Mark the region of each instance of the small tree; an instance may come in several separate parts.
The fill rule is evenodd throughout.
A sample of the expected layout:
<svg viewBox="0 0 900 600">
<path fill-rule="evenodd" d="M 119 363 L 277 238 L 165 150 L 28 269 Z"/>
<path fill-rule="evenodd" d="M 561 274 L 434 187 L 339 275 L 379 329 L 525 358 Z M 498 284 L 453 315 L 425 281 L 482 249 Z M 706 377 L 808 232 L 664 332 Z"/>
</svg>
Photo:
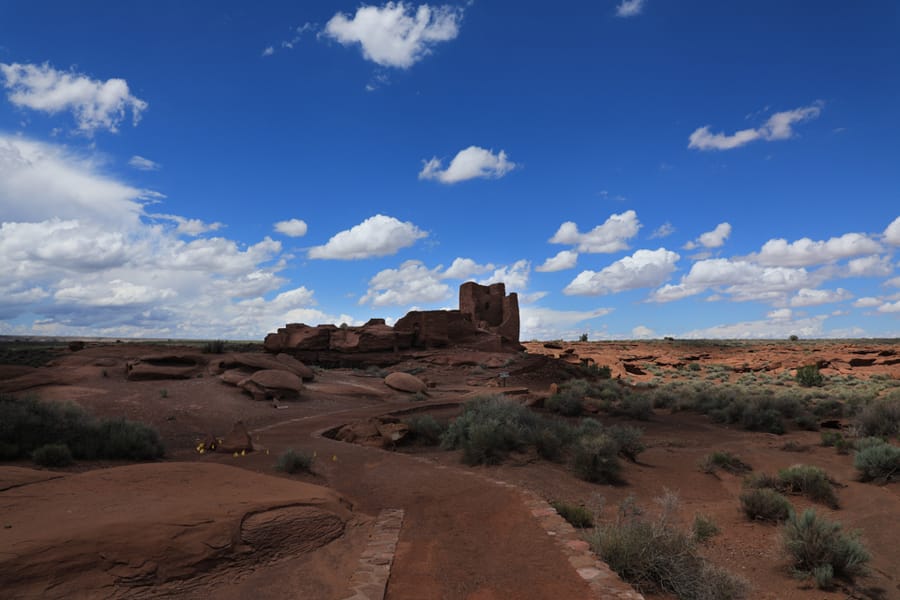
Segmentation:
<svg viewBox="0 0 900 600">
<path fill-rule="evenodd" d="M 585 332 L 580 335 L 579 340 L 581 342 L 587 342 L 588 340 L 588 333 Z"/>
<path fill-rule="evenodd" d="M 808 387 L 821 386 L 825 380 L 822 374 L 821 374 L 817 365 L 813 364 L 814 365 L 808 365 L 798 368 L 795 378 L 798 384 L 804 387 Z"/>
</svg>

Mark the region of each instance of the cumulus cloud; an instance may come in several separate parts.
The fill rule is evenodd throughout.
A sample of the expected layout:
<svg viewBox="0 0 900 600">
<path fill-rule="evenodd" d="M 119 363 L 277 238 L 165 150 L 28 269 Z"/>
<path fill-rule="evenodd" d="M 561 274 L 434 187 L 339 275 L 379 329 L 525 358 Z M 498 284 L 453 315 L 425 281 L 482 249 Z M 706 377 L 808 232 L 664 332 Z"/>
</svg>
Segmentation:
<svg viewBox="0 0 900 600">
<path fill-rule="evenodd" d="M 508 160 L 506 153 L 502 150 L 496 155 L 493 151 L 476 146 L 471 146 L 457 153 L 446 170 L 442 170 L 442 161 L 435 157 L 428 161 L 423 161 L 424 165 L 418 176 L 421 179 L 436 180 L 442 183 L 451 184 L 475 178 L 499 178 L 516 168 L 516 164 Z"/>
<path fill-rule="evenodd" d="M 672 234 L 676 231 L 675 227 L 669 222 L 666 222 L 661 225 L 650 235 L 650 239 L 654 239 L 663 238 L 668 236 Z"/>
<path fill-rule="evenodd" d="M 729 223 L 724 222 L 717 225 L 714 230 L 702 234 L 694 241 L 689 242 L 683 247 L 688 250 L 692 250 L 699 247 L 708 248 L 718 248 L 724 245 L 730 235 L 732 228 Z"/>
<path fill-rule="evenodd" d="M 795 292 L 803 288 L 812 288 L 820 283 L 820 276 L 813 276 L 803 268 L 765 267 L 748 262 L 720 258 L 702 260 L 695 263 L 688 274 L 684 276 L 678 284 L 669 284 L 658 289 L 651 295 L 651 299 L 658 302 L 665 302 L 677 300 L 702 293 L 708 289 L 713 289 L 720 293 L 729 294 L 732 300 L 741 301 L 755 300 L 770 301 L 783 300 L 787 294 Z"/>
<path fill-rule="evenodd" d="M 597 318 L 605 316 L 612 312 L 612 308 L 599 308 L 588 311 L 566 311 L 534 306 L 522 306 L 520 310 L 520 338 L 524 340 L 535 339 L 574 339 L 584 332 L 582 324 Z"/>
<path fill-rule="evenodd" d="M 567 295 L 599 295 L 646 287 L 653 287 L 661 284 L 674 272 L 679 255 L 664 248 L 653 250 L 638 250 L 633 255 L 622 258 L 598 272 L 587 270 L 580 273 L 562 292 Z"/>
<path fill-rule="evenodd" d="M 386 269 L 379 272 L 370 280 L 367 293 L 359 299 L 359 304 L 370 304 L 374 306 L 400 306 L 416 304 L 424 304 L 442 301 L 450 297 L 451 293 L 450 287 L 442 281 L 441 265 L 434 269 L 429 269 L 419 260 L 410 260 L 401 264 L 398 269 Z"/>
<path fill-rule="evenodd" d="M 880 244 L 867 236 L 859 233 L 848 233 L 838 237 L 833 237 L 826 241 L 815 241 L 808 238 L 802 238 L 790 243 L 784 239 L 772 239 L 766 242 L 758 254 L 752 255 L 747 258 L 762 265 L 775 266 L 797 267 L 824 264 L 860 255 L 877 253 L 882 249 Z"/>
<path fill-rule="evenodd" d="M 522 259 L 510 265 L 504 266 L 496 269 L 491 276 L 478 282 L 482 285 L 488 285 L 496 283 L 505 283 L 507 293 L 524 291 L 527 287 L 530 275 L 531 265 L 530 261 Z"/>
<path fill-rule="evenodd" d="M 99 128 L 116 133 L 127 112 L 131 112 L 133 124 L 137 124 L 149 104 L 131 94 L 127 82 L 123 79 L 116 78 L 103 81 L 91 79 L 87 75 L 56 70 L 47 63 L 40 65 L 14 63 L 10 64 L 0 63 L 0 72 L 4 77 L 4 84 L 8 92 L 8 98 L 14 105 L 50 114 L 54 114 L 64 111 L 72 111 L 79 131 L 91 136 Z"/>
<path fill-rule="evenodd" d="M 890 257 L 884 256 L 872 255 L 855 259 L 849 260 L 847 264 L 846 275 L 850 277 L 877 277 L 890 275 L 894 271 L 894 266 Z"/>
<path fill-rule="evenodd" d="M 620 214 L 613 214 L 602 224 L 597 226 L 589 232 L 581 233 L 575 223 L 570 221 L 563 223 L 549 241 L 551 243 L 575 245 L 579 252 L 592 253 L 613 253 L 628 248 L 628 240 L 636 236 L 641 225 L 634 210 L 629 210 Z"/>
<path fill-rule="evenodd" d="M 573 268 L 577 265 L 578 252 L 566 250 L 558 252 L 555 256 L 546 259 L 544 263 L 534 269 L 539 272 L 554 272 Z"/>
<path fill-rule="evenodd" d="M 883 233 L 883 238 L 886 243 L 893 245 L 900 246 L 900 217 L 898 217 L 890 223 Z"/>
<path fill-rule="evenodd" d="M 821 114 L 824 103 L 820 101 L 808 106 L 773 114 L 764 125 L 755 129 L 744 129 L 729 135 L 722 133 L 711 133 L 709 125 L 698 128 L 690 135 L 688 148 L 700 150 L 727 150 L 737 148 L 757 140 L 773 141 L 788 139 L 794 136 L 793 125 L 816 118 Z"/>
<path fill-rule="evenodd" d="M 815 306 L 830 303 L 841 302 L 853 298 L 853 294 L 843 288 L 839 288 L 832 290 L 801 288 L 794 297 L 791 298 L 790 305 L 796 307 Z"/>
<path fill-rule="evenodd" d="M 278 222 L 274 224 L 275 231 L 289 237 L 302 237 L 306 235 L 308 227 L 304 220 L 293 218 L 288 220 Z"/>
<path fill-rule="evenodd" d="M 479 275 L 494 269 L 495 265 L 489 263 L 485 265 L 478 264 L 473 260 L 469 258 L 462 258 L 458 257 L 453 262 L 449 268 L 442 275 L 443 278 L 459 279 L 468 279 L 475 275 Z"/>
<path fill-rule="evenodd" d="M 632 329 L 631 334 L 634 339 L 647 339 L 651 338 L 655 335 L 655 331 L 652 329 L 642 325 L 638 325 Z"/>
<path fill-rule="evenodd" d="M 146 171 L 153 171 L 158 170 L 162 167 L 159 163 L 138 155 L 133 155 L 127 164 L 139 170 Z"/>
<path fill-rule="evenodd" d="M 0 317 L 4 331 L 48 335 L 90 335 L 256 339 L 286 322 L 315 319 L 319 322 L 350 321 L 348 315 L 328 315 L 314 307 L 313 292 L 305 288 L 283 291 L 285 280 L 278 273 L 286 266 L 280 242 L 267 238 L 248 245 L 222 237 L 183 240 L 181 235 L 196 235 L 221 226 L 175 215 L 146 215 L 141 198 L 149 195 L 97 171 L 98 160 L 86 155 L 73 155 L 60 147 L 20 138 L 0 137 Z"/>
<path fill-rule="evenodd" d="M 419 239 L 427 237 L 427 233 L 421 230 L 411 222 L 402 222 L 393 217 L 378 214 L 349 229 L 337 233 L 324 245 L 312 247 L 307 254 L 311 259 L 329 259 L 350 260 L 384 256 L 396 254 L 400 249 L 411 246 Z"/>
<path fill-rule="evenodd" d="M 364 58 L 383 67 L 408 68 L 429 54 L 437 43 L 451 40 L 457 37 L 463 13 L 462 9 L 450 6 L 432 6 L 424 4 L 415 9 L 406 2 L 388 2 L 382 7 L 364 5 L 358 8 L 352 17 L 343 13 L 336 13 L 326 24 L 323 34 L 345 46 L 360 44 Z"/>
<path fill-rule="evenodd" d="M 853 306 L 859 308 L 868 308 L 880 306 L 884 302 L 878 298 L 872 297 L 862 297 L 853 302 Z"/>
<path fill-rule="evenodd" d="M 877 311 L 881 313 L 900 313 L 900 301 L 890 303 L 886 303 L 880 306 Z"/>
<path fill-rule="evenodd" d="M 794 312 L 789 308 L 782 308 L 771 311 L 767 314 L 767 318 L 775 320 L 784 320 L 792 318 Z"/>
<path fill-rule="evenodd" d="M 783 339 L 793 335 L 810 338 L 833 337 L 833 334 L 827 337 L 824 328 L 824 322 L 828 316 L 821 316 L 799 319 L 783 318 L 778 316 L 766 320 L 746 321 L 737 323 L 718 325 L 707 328 L 690 330 L 679 336 L 688 339 Z M 858 334 L 857 330 L 849 333 Z"/>
<path fill-rule="evenodd" d="M 640 15 L 643 10 L 645 5 L 645 0 L 623 0 L 616 6 L 616 16 L 624 18 Z"/>
</svg>

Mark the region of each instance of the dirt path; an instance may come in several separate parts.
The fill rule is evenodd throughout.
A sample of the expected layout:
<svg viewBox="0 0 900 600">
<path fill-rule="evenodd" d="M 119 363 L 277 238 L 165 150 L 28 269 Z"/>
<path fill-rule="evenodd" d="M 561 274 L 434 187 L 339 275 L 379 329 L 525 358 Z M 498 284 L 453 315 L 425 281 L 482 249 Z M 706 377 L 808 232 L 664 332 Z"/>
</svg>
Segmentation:
<svg viewBox="0 0 900 600">
<path fill-rule="evenodd" d="M 324 429 L 350 421 L 408 407 L 407 403 L 305 418 L 273 425 L 253 433 L 274 455 L 291 446 L 318 453 L 317 470 L 327 478 L 330 486 L 353 502 L 354 508 L 373 515 L 384 508 L 404 508 L 406 513 L 387 590 L 387 599 L 503 599 L 592 598 L 590 589 L 574 570 L 558 547 L 531 515 L 518 491 L 500 486 L 461 470 L 450 468 L 441 469 L 413 457 L 339 442 L 317 435 Z M 244 466 L 253 468 L 262 455 L 250 458 Z M 270 460 L 259 465 L 262 469 L 271 470 Z"/>
</svg>

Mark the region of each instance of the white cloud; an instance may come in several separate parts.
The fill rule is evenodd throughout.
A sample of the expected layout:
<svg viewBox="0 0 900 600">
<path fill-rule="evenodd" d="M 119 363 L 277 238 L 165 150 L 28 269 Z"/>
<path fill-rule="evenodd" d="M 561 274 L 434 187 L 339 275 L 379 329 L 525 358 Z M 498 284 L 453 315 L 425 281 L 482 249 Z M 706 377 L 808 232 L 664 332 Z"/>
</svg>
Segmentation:
<svg viewBox="0 0 900 600">
<path fill-rule="evenodd" d="M 887 280 L 883 283 L 884 286 L 893 287 L 900 287 L 900 277 L 894 277 L 894 278 Z"/>
<path fill-rule="evenodd" d="M 197 236 L 210 231 L 216 231 L 225 226 L 219 222 L 207 223 L 199 219 L 191 219 L 176 215 L 164 214 L 149 214 L 148 217 L 170 221 L 176 223 L 175 233 L 193 236 Z"/>
<path fill-rule="evenodd" d="M 274 224 L 275 231 L 284 235 L 291 237 L 302 237 L 306 235 L 308 228 L 304 220 L 293 218 L 288 220 L 278 222 Z"/>
<path fill-rule="evenodd" d="M 184 240 L 180 236 L 208 231 L 220 226 L 175 215 L 145 215 L 140 198 L 150 195 L 97 172 L 98 159 L 87 155 L 72 155 L 60 147 L 19 138 L 0 137 L 0 317 L 3 330 L 46 335 L 87 335 L 257 339 L 287 322 L 303 320 L 319 322 L 352 321 L 348 315 L 329 315 L 313 307 L 313 292 L 305 288 L 283 291 L 285 280 L 278 273 L 287 265 L 279 242 L 267 238 L 249 245 L 221 237 Z"/>
<path fill-rule="evenodd" d="M 890 223 L 883 233 L 884 241 L 889 244 L 900 246 L 900 217 L 898 217 Z"/>
<path fill-rule="evenodd" d="M 502 149 L 497 155 L 490 150 L 475 146 L 471 146 L 459 152 L 454 158 L 446 170 L 441 170 L 442 161 L 436 157 L 424 162 L 423 170 L 418 175 L 419 179 L 434 179 L 446 184 L 451 184 L 475 178 L 499 178 L 516 168 L 516 164 L 508 160 L 506 154 Z"/>
<path fill-rule="evenodd" d="M 848 233 L 838 237 L 833 237 L 826 241 L 814 241 L 808 238 L 803 238 L 791 243 L 784 239 L 772 239 L 766 242 L 758 254 L 752 255 L 748 258 L 762 265 L 796 267 L 824 264 L 859 255 L 877 253 L 882 249 L 879 243 L 861 233 Z"/>
<path fill-rule="evenodd" d="M 335 234 L 325 245 L 312 247 L 307 255 L 314 259 L 338 259 L 343 260 L 362 259 L 396 254 L 401 249 L 411 246 L 419 239 L 427 237 L 427 233 L 421 230 L 411 222 L 402 222 L 395 218 L 378 214 L 349 229 Z"/>
<path fill-rule="evenodd" d="M 645 0 L 623 0 L 616 6 L 616 16 L 625 18 L 639 15 L 644 10 Z"/>
<path fill-rule="evenodd" d="M 886 256 L 871 255 L 864 257 L 850 260 L 847 264 L 846 274 L 850 277 L 878 277 L 890 275 L 893 271 L 894 267 L 890 257 Z"/>
<path fill-rule="evenodd" d="M 784 320 L 791 319 L 793 315 L 793 311 L 789 308 L 782 308 L 771 311 L 767 314 L 767 318 L 774 320 Z"/>
<path fill-rule="evenodd" d="M 830 290 L 801 288 L 794 297 L 791 298 L 790 305 L 796 307 L 815 306 L 830 303 L 841 302 L 852 298 L 853 294 L 842 288 L 838 288 L 834 290 Z"/>
<path fill-rule="evenodd" d="M 146 171 L 153 171 L 158 170 L 162 167 L 159 163 L 138 155 L 133 155 L 127 164 L 139 170 Z"/>
<path fill-rule="evenodd" d="M 608 308 L 600 308 L 589 311 L 565 311 L 533 306 L 522 306 L 520 310 L 520 339 L 526 340 L 533 339 L 574 339 L 585 331 L 578 325 L 609 314 L 614 309 Z"/>
<path fill-rule="evenodd" d="M 52 114 L 68 110 L 73 113 L 80 131 L 89 135 L 100 129 L 116 132 L 127 111 L 131 112 L 135 126 L 148 104 L 130 93 L 128 85 L 124 79 L 94 80 L 82 74 L 55 70 L 47 63 L 40 65 L 15 63 L 11 64 L 0 63 L 0 72 L 4 77 L 9 99 L 14 105 Z"/>
<path fill-rule="evenodd" d="M 269 56 L 273 55 L 275 50 L 273 46 L 268 46 L 262 51 L 261 56 Z"/>
<path fill-rule="evenodd" d="M 546 259 L 544 263 L 534 269 L 539 272 L 555 272 L 573 268 L 577 265 L 578 252 L 567 250 L 558 252 L 555 256 Z"/>
<path fill-rule="evenodd" d="M 687 242 L 684 247 L 685 249 L 692 250 L 698 247 L 711 248 L 717 248 L 723 245 L 730 235 L 732 228 L 729 223 L 724 222 L 717 225 L 714 230 L 701 234 L 696 241 Z"/>
<path fill-rule="evenodd" d="M 672 234 L 676 231 L 675 227 L 669 222 L 666 222 L 661 225 L 650 235 L 650 239 L 654 239 L 663 238 L 668 236 Z"/>
<path fill-rule="evenodd" d="M 879 306 L 884 302 L 878 298 L 872 297 L 862 297 L 853 302 L 853 306 L 859 308 L 869 308 Z"/>
<path fill-rule="evenodd" d="M 710 126 L 704 126 L 697 129 L 690 135 L 688 148 L 700 150 L 727 150 L 736 148 L 757 140 L 771 141 L 788 139 L 794 136 L 792 125 L 816 118 L 820 115 L 824 104 L 820 101 L 808 106 L 773 114 L 764 125 L 756 129 L 744 129 L 729 135 L 721 133 L 711 133 Z"/>
<path fill-rule="evenodd" d="M 580 233 L 576 224 L 570 221 L 562 224 L 549 242 L 554 243 L 575 245 L 579 252 L 592 253 L 613 253 L 628 248 L 628 241 L 636 235 L 641 225 L 634 210 L 629 210 L 620 214 L 613 214 L 601 225 L 586 233 Z"/>
<path fill-rule="evenodd" d="M 816 338 L 827 337 L 824 328 L 824 322 L 828 316 L 818 316 L 801 319 L 772 318 L 768 320 L 749 321 L 692 330 L 678 336 L 689 339 L 783 339 L 792 335 L 796 335 L 807 338 Z"/>
<path fill-rule="evenodd" d="M 663 286 L 651 295 L 651 299 L 658 302 L 666 302 L 680 299 L 701 293 L 711 288 L 731 296 L 730 300 L 741 301 L 755 300 L 770 301 L 783 301 L 787 294 L 818 285 L 821 277 L 812 275 L 804 269 L 777 267 L 763 267 L 749 262 L 720 258 L 702 260 L 695 263 L 688 274 L 684 276 L 679 284 Z"/>
<path fill-rule="evenodd" d="M 614 293 L 638 288 L 658 286 L 664 282 L 675 269 L 676 262 L 680 258 L 678 254 L 663 248 L 655 250 L 637 250 L 633 255 L 622 258 L 598 272 L 587 270 L 580 273 L 562 292 L 567 295 L 597 295 Z"/>
<path fill-rule="evenodd" d="M 507 293 L 524 291 L 527 286 L 530 275 L 531 263 L 525 259 L 516 261 L 513 265 L 497 268 L 491 276 L 478 282 L 482 285 L 489 285 L 495 283 L 504 283 L 506 288 Z"/>
<path fill-rule="evenodd" d="M 880 306 L 876 311 L 883 313 L 900 313 L 900 301 L 890 303 L 886 303 Z"/>
<path fill-rule="evenodd" d="M 457 37 L 462 16 L 462 9 L 446 5 L 434 7 L 424 4 L 414 10 L 412 6 L 401 2 L 388 2 L 382 7 L 362 5 L 351 18 L 343 13 L 337 13 L 327 22 L 323 34 L 346 46 L 360 43 L 364 58 L 384 67 L 408 68 L 429 54 L 434 45 Z"/>
<path fill-rule="evenodd" d="M 398 269 L 385 269 L 376 274 L 370 281 L 367 293 L 359 301 L 359 305 L 368 303 L 374 306 L 401 306 L 415 304 L 424 304 L 442 301 L 450 297 L 451 293 L 450 287 L 441 281 L 442 277 L 440 265 L 434 269 L 429 269 L 419 260 L 410 260 L 401 264 Z"/>
<path fill-rule="evenodd" d="M 632 329 L 631 334 L 634 339 L 647 339 L 651 338 L 655 335 L 655 331 L 652 329 L 642 325 L 638 325 Z"/>
<path fill-rule="evenodd" d="M 491 264 L 481 265 L 469 258 L 462 258 L 458 257 L 453 262 L 449 268 L 442 275 L 443 278 L 459 279 L 469 279 L 474 275 L 478 275 L 495 269 L 495 265 Z"/>
</svg>

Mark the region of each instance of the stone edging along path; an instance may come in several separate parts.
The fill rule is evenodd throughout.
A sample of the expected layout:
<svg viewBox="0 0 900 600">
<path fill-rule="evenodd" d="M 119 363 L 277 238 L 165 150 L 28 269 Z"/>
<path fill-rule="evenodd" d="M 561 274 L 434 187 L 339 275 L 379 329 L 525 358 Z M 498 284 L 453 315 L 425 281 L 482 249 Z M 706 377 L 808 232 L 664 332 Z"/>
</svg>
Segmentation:
<svg viewBox="0 0 900 600">
<path fill-rule="evenodd" d="M 405 512 L 401 509 L 383 509 L 372 526 L 372 532 L 365 551 L 361 555 L 356 572 L 352 575 L 349 584 L 352 592 L 342 600 L 383 600 Z"/>
</svg>

